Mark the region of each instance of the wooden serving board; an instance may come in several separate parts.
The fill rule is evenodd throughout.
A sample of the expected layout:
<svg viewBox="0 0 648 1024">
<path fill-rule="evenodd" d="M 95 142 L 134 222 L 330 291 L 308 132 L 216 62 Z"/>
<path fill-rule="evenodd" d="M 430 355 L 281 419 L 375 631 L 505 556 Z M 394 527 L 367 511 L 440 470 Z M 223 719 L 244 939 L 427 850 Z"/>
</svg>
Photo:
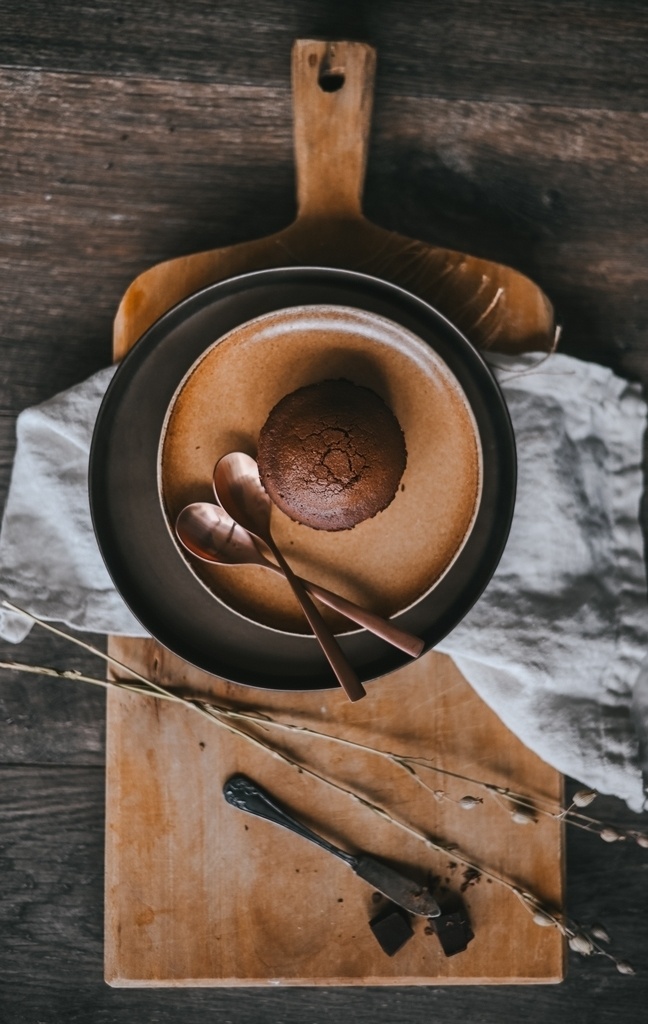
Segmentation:
<svg viewBox="0 0 648 1024">
<path fill-rule="evenodd" d="M 511 890 L 484 874 L 473 879 L 461 856 L 560 909 L 563 899 L 562 825 L 546 817 L 526 826 L 513 823 L 508 809 L 470 784 L 426 767 L 419 772 L 428 789 L 392 760 L 362 747 L 424 757 L 436 768 L 530 794 L 557 807 L 562 795 L 562 777 L 522 745 L 478 698 L 448 658 L 432 652 L 398 672 L 369 684 L 365 700 L 351 705 L 339 690 L 302 694 L 259 691 L 227 683 L 191 668 L 153 641 L 110 638 L 109 653 L 151 679 L 230 707 L 271 714 L 278 721 L 326 732 L 351 744 L 267 725 L 250 727 L 257 742 L 275 744 L 287 760 L 182 706 L 116 691 L 108 695 L 105 959 L 105 979 L 114 986 L 191 985 L 399 985 L 453 983 L 557 982 L 564 974 L 564 943 L 556 928 L 539 928 Z M 363 44 L 299 41 L 292 54 L 299 214 L 294 224 L 271 238 L 171 261 L 144 273 L 127 291 L 115 321 L 114 356 L 120 359 L 152 321 L 182 297 L 213 281 L 264 267 L 303 263 L 359 268 L 407 286 L 457 321 L 476 342 L 510 351 L 550 347 L 553 337 L 552 307 L 532 283 L 510 269 L 409 240 L 372 225 L 362 217 L 360 203 L 368 137 L 375 53 Z M 437 877 L 442 888 L 463 898 L 476 936 L 465 952 L 448 959 L 420 919 L 413 938 L 391 959 L 382 952 L 367 923 L 383 905 L 346 865 L 284 830 L 228 806 L 221 795 L 225 780 L 239 770 L 251 776 L 320 832 L 350 851 L 363 849 L 390 861 L 422 881 Z M 403 824 L 433 837 L 454 852 L 438 852 L 402 826 L 390 823 L 343 792 L 344 787 L 383 807 Z M 301 761 L 342 788 L 334 788 L 291 764 Z M 469 812 L 456 803 L 466 794 L 485 798 Z"/>
</svg>

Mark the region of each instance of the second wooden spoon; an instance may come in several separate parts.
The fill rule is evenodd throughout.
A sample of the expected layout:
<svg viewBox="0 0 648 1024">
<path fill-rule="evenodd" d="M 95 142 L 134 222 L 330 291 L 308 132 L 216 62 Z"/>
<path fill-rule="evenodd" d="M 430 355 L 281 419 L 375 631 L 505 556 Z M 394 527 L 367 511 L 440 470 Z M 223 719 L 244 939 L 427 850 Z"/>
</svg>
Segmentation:
<svg viewBox="0 0 648 1024">
<path fill-rule="evenodd" d="M 303 585 L 288 564 L 273 539 L 270 529 L 271 502 L 260 481 L 257 464 L 254 459 L 242 452 L 233 452 L 221 458 L 216 465 L 213 480 L 215 492 L 221 505 L 237 523 L 267 545 L 284 573 L 334 673 L 350 700 L 355 701 L 366 695 L 365 689 Z"/>
</svg>

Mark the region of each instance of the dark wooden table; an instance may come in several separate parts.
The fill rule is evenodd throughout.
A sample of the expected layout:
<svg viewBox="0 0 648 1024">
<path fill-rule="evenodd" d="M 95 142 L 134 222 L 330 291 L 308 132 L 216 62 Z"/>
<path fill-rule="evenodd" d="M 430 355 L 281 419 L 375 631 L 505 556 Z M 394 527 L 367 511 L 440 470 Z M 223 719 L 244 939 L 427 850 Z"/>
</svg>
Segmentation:
<svg viewBox="0 0 648 1024">
<path fill-rule="evenodd" d="M 259 236 L 286 225 L 294 214 L 288 53 L 294 37 L 356 38 L 378 46 L 379 65 L 366 203 L 370 219 L 410 235 L 510 263 L 533 277 L 554 300 L 563 329 L 562 351 L 609 365 L 622 375 L 648 382 L 648 119 L 648 7 L 643 0 L 469 0 L 341 2 L 170 0 L 0 0 L 1 332 L 0 487 L 4 496 L 9 483 L 17 412 L 84 378 L 110 361 L 111 320 L 121 294 L 134 275 L 164 258 Z M 389 989 L 120 991 L 102 983 L 104 697 L 81 683 L 51 683 L 5 671 L 0 678 L 0 1019 L 5 1024 L 234 1021 L 329 1022 L 351 1014 L 356 1020 L 472 1022 L 642 1020 L 648 998 L 647 851 L 604 844 L 579 832 L 568 839 L 568 901 L 571 914 L 586 924 L 604 920 L 619 953 L 635 963 L 637 978 L 623 978 L 605 960 L 571 956 L 568 979 L 559 987 Z M 65 643 L 36 631 L 18 648 L 0 645 L 0 658 L 90 670 L 98 666 Z M 601 812 L 621 822 L 636 821 L 618 800 L 605 799 Z"/>
</svg>

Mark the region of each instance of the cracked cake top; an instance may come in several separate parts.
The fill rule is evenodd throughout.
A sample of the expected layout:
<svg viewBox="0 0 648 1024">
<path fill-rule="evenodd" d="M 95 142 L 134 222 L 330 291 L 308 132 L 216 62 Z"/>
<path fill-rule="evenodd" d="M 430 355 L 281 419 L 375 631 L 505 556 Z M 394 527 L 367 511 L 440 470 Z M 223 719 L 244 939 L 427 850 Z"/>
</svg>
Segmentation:
<svg viewBox="0 0 648 1024">
<path fill-rule="evenodd" d="M 316 529 L 332 531 L 349 529 L 386 508 L 394 498 L 406 465 L 407 453 L 403 434 L 395 415 L 374 391 L 343 379 L 328 380 L 301 388 L 284 397 L 271 411 L 259 437 L 258 462 L 261 480 L 272 501 L 293 520 Z"/>
</svg>

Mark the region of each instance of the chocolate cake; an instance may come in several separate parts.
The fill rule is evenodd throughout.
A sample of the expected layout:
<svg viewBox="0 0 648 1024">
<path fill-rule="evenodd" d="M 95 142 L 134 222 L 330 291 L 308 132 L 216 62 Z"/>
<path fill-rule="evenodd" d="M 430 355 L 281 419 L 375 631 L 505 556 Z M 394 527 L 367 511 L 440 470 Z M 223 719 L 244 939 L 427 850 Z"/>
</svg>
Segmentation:
<svg viewBox="0 0 648 1024">
<path fill-rule="evenodd" d="M 407 455 L 403 433 L 394 414 L 375 392 L 342 379 L 328 380 L 301 388 L 285 396 L 271 411 L 260 433 L 258 449 L 258 467 L 263 485 L 274 503 L 293 520 L 316 529 L 331 531 L 347 530 L 385 509 L 393 500 L 405 468 Z"/>
</svg>

